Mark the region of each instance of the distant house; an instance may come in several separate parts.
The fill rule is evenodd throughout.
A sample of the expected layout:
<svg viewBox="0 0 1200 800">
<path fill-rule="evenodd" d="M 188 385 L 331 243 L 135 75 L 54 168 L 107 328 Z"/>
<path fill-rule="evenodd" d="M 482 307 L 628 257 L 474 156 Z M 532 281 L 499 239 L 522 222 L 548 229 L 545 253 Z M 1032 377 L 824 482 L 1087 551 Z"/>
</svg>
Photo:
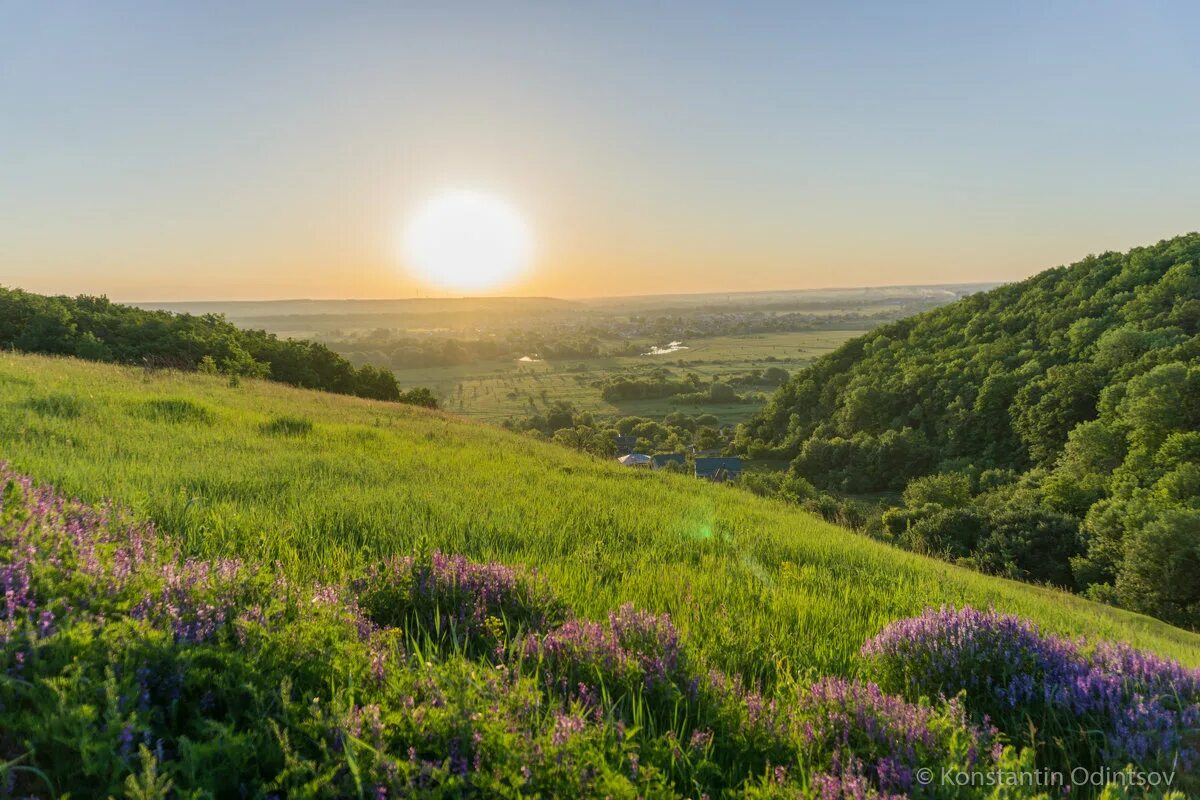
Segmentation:
<svg viewBox="0 0 1200 800">
<path fill-rule="evenodd" d="M 637 435 L 616 435 L 614 439 L 617 455 L 625 455 L 633 453 L 637 443 Z"/>
<path fill-rule="evenodd" d="M 670 464 L 675 464 L 684 465 L 686 462 L 686 456 L 682 453 L 669 453 L 667 454 L 659 454 L 653 455 L 651 465 L 653 469 L 657 470 L 665 468 Z"/>
<path fill-rule="evenodd" d="M 616 460 L 623 466 L 632 467 L 647 468 L 651 466 L 652 460 L 649 455 L 636 453 L 632 453 L 620 457 Z"/>
<path fill-rule="evenodd" d="M 733 480 L 739 477 L 742 471 L 742 460 L 738 457 L 697 457 L 695 461 L 695 477 L 720 482 Z"/>
<path fill-rule="evenodd" d="M 693 456 L 698 457 L 704 457 L 719 456 L 723 450 L 723 447 L 718 447 L 703 449 L 692 446 L 691 451 Z"/>
</svg>

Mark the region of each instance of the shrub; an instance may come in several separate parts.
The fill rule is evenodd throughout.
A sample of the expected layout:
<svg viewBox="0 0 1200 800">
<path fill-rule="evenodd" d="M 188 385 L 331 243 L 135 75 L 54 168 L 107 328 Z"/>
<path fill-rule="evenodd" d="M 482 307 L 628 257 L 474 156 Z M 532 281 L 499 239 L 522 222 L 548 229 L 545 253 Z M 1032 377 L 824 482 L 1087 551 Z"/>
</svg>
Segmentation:
<svg viewBox="0 0 1200 800">
<path fill-rule="evenodd" d="M 397 397 L 397 401 L 403 404 L 413 405 L 433 409 L 438 409 L 438 400 L 428 388 L 423 387 L 419 387 L 400 392 Z"/>
<path fill-rule="evenodd" d="M 903 491 L 903 499 L 906 507 L 918 509 L 928 504 L 932 504 L 945 508 L 961 508 L 971 501 L 971 484 L 969 476 L 959 473 L 947 473 L 918 477 L 908 482 Z"/>
</svg>

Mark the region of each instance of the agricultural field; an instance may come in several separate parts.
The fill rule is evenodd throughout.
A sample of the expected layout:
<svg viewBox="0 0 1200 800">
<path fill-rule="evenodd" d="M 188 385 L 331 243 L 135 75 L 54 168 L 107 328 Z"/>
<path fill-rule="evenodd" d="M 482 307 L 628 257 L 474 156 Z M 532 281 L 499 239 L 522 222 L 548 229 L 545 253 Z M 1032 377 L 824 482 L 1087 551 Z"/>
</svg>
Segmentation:
<svg viewBox="0 0 1200 800">
<path fill-rule="evenodd" d="M 580 410 L 607 417 L 640 416 L 658 419 L 673 411 L 714 414 L 726 425 L 741 422 L 762 407 L 759 395 L 771 393 L 773 386 L 752 387 L 753 399 L 739 403 L 677 403 L 668 398 L 608 402 L 593 384 L 611 376 L 638 377 L 664 367 L 676 375 L 697 374 L 707 381 L 736 375 L 747 370 L 775 366 L 792 372 L 865 331 L 853 329 L 704 338 L 683 344 L 687 348 L 663 355 L 636 355 L 561 362 L 496 362 L 469 366 L 420 368 L 398 371 L 398 378 L 406 384 L 427 386 L 441 399 L 442 407 L 461 415 L 494 423 L 542 411 L 558 400 L 568 402 Z"/>
<path fill-rule="evenodd" d="M 987 286 L 971 285 L 656 296 L 567 300 L 548 298 L 419 299 L 388 301 L 301 301 L 147 304 L 143 307 L 196 314 L 219 313 L 240 327 L 264 329 L 282 336 L 318 340 L 356 364 L 390 368 L 404 387 L 429 387 L 443 407 L 461 415 L 490 422 L 526 417 L 563 401 L 601 417 L 642 416 L 658 419 L 673 411 L 713 414 L 726 426 L 741 422 L 758 410 L 776 385 L 744 386 L 737 392 L 743 401 L 679 405 L 668 398 L 607 402 L 595 384 L 614 378 L 636 379 L 663 367 L 679 379 L 692 372 L 709 383 L 733 378 L 747 370 L 776 366 L 792 372 L 847 340 L 884 323 L 949 302 Z M 674 342 L 683 347 L 663 355 L 644 355 Z"/>
</svg>

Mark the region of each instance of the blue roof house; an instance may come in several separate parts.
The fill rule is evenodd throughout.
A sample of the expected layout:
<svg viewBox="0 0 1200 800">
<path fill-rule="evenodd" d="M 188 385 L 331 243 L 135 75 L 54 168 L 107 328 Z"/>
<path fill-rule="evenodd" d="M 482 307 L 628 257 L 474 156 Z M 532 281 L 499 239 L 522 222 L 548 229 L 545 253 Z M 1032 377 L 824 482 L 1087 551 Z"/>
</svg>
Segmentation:
<svg viewBox="0 0 1200 800">
<path fill-rule="evenodd" d="M 695 477 L 720 482 L 733 480 L 739 477 L 742 471 L 742 460 L 738 457 L 707 457 L 695 459 Z"/>
</svg>

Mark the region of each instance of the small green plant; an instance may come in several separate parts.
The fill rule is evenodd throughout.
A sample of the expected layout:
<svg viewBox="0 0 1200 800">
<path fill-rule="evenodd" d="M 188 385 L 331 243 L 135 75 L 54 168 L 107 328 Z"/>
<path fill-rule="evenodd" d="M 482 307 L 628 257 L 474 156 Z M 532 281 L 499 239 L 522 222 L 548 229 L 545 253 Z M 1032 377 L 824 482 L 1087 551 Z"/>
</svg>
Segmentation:
<svg viewBox="0 0 1200 800">
<path fill-rule="evenodd" d="M 28 406 L 38 414 L 42 416 L 66 419 L 73 419 L 78 417 L 83 413 L 84 403 L 76 396 L 60 393 L 32 399 L 28 402 Z"/>
<path fill-rule="evenodd" d="M 287 415 L 276 415 L 260 426 L 261 431 L 267 435 L 293 437 L 309 435 L 312 431 L 314 426 L 311 421 L 302 417 Z"/>
<path fill-rule="evenodd" d="M 157 759 L 144 744 L 139 746 L 139 754 L 142 767 L 141 773 L 137 775 L 129 775 L 125 782 L 126 796 L 127 800 L 166 800 L 170 797 L 173 783 L 168 776 L 159 774 Z"/>
<path fill-rule="evenodd" d="M 180 398 L 153 399 L 146 403 L 143 408 L 147 417 L 156 421 L 183 424 L 208 425 L 213 423 L 214 417 L 213 413 L 207 408 L 195 402 Z"/>
<path fill-rule="evenodd" d="M 205 354 L 197 364 L 197 371 L 203 374 L 211 375 L 215 375 L 219 373 L 219 369 L 212 355 Z"/>
</svg>

